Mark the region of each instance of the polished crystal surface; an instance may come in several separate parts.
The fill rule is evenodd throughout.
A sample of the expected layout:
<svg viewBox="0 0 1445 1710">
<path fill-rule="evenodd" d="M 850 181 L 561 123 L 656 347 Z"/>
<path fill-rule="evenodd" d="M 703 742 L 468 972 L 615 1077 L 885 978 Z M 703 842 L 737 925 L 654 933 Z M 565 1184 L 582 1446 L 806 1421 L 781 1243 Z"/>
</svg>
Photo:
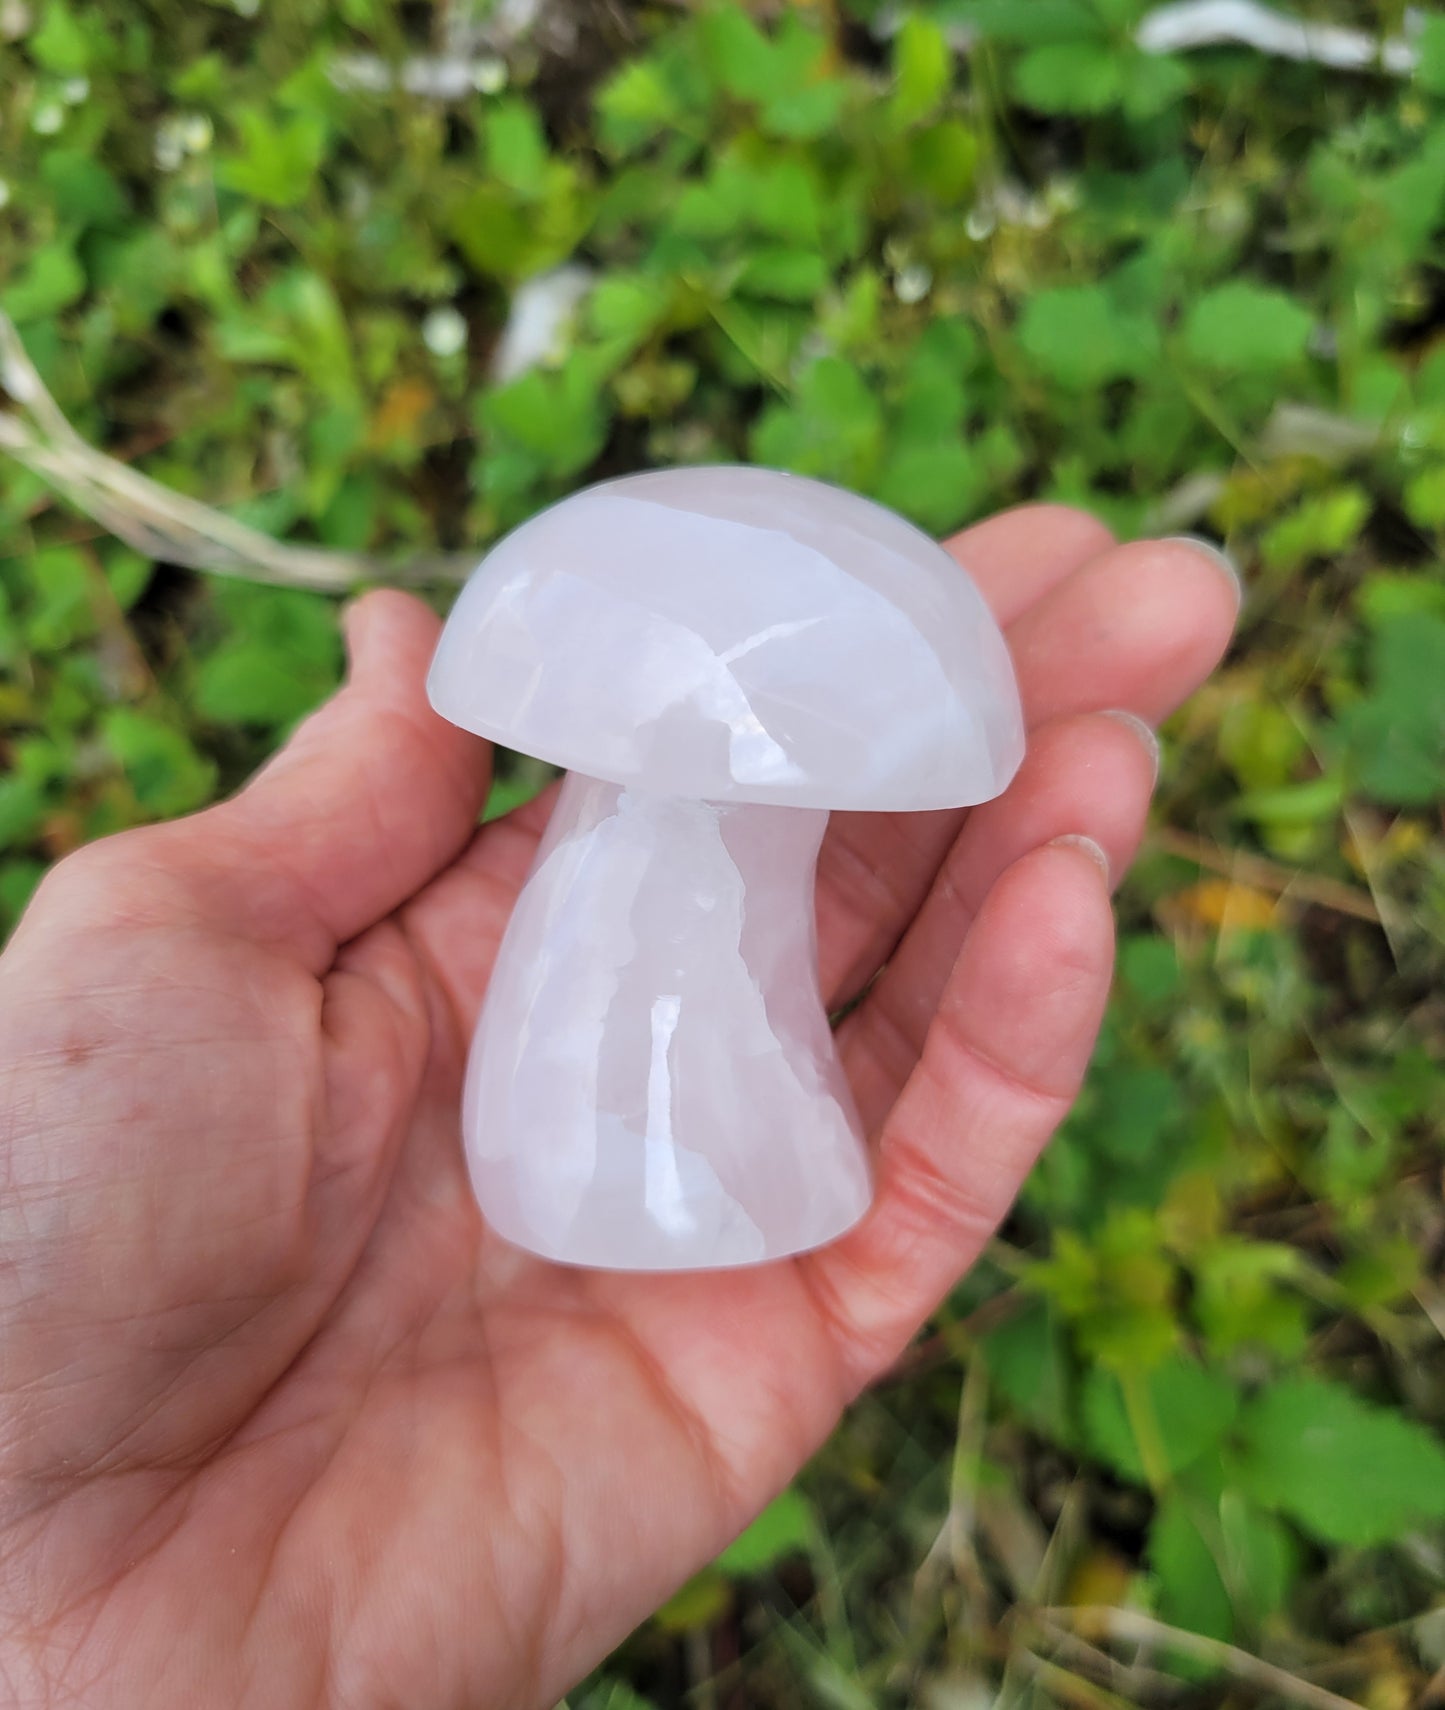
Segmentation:
<svg viewBox="0 0 1445 1710">
<path fill-rule="evenodd" d="M 463 1122 L 470 1176 L 487 1222 L 518 1245 L 561 1262 L 624 1269 L 683 1269 L 756 1263 L 808 1249 L 839 1235 L 867 1210 L 870 1188 L 864 1144 L 818 991 L 812 876 L 829 809 L 908 810 L 967 805 L 1001 792 L 1023 756 L 1022 718 L 1008 650 L 978 591 L 950 556 L 892 512 L 828 485 L 765 470 L 702 467 L 629 477 L 582 492 L 522 526 L 495 548 L 457 599 L 428 677 L 432 704 L 453 723 L 572 769 L 498 953 L 468 1063 Z"/>
<path fill-rule="evenodd" d="M 650 472 L 590 488 L 530 520 L 495 547 L 460 596 L 429 675 L 431 701 L 451 721 L 521 751 L 631 787 L 700 799 L 856 809 L 933 809 L 985 800 L 1002 790 L 1023 755 L 1022 721 L 1010 662 L 1000 631 L 971 580 L 934 542 L 890 511 L 843 490 L 787 474 L 738 466 Z"/>
<path fill-rule="evenodd" d="M 816 1246 L 846 1230 L 868 1207 L 869 1177 L 859 1125 L 818 995 L 812 888 L 814 864 L 827 817 L 822 811 L 694 802 L 639 793 L 573 773 L 567 780 L 498 956 L 470 1058 L 463 1126 L 473 1186 L 490 1225 L 511 1241 L 553 1259 L 606 1268 L 671 1269 L 749 1264 Z"/>
</svg>

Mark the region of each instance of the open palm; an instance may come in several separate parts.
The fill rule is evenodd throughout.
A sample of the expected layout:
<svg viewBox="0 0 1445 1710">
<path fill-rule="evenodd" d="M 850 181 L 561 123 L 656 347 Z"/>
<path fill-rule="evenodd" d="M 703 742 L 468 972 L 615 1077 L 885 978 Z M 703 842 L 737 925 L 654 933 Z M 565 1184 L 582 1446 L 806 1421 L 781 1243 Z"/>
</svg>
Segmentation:
<svg viewBox="0 0 1445 1710">
<path fill-rule="evenodd" d="M 1139 840 L 1154 771 L 1144 732 L 1106 707 L 1156 722 L 1195 687 L 1227 644 L 1237 597 L 1208 555 L 1186 542 L 1113 546 L 1097 522 L 1038 506 L 992 520 L 954 542 L 1008 629 L 1032 730 L 1029 758 L 1004 798 L 964 814 L 834 815 L 820 860 L 818 908 L 824 990 L 834 1007 L 867 993 L 840 1028 L 840 1047 L 876 1147 L 877 1205 L 856 1231 L 823 1252 L 742 1272 L 635 1276 L 555 1268 L 490 1238 L 469 1195 L 457 1125 L 463 1057 L 497 943 L 546 817 L 546 798 L 476 831 L 489 774 L 485 746 L 432 716 L 421 689 L 437 623 L 417 601 L 380 592 L 352 609 L 350 683 L 238 797 L 191 819 L 110 839 L 64 862 L 40 889 L 0 968 L 0 1573 L 7 1700 L 94 1705 L 456 1707 L 548 1705 L 773 1496 L 978 1253 L 1079 1086 L 1107 991 L 1113 954 L 1107 885 L 1089 838 L 1117 876 Z"/>
</svg>

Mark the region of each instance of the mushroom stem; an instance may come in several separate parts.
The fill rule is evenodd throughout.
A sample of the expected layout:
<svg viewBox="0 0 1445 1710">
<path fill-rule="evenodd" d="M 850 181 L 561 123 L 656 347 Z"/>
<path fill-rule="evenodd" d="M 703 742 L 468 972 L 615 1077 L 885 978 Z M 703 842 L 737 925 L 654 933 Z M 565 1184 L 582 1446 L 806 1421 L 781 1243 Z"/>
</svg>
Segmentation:
<svg viewBox="0 0 1445 1710">
<path fill-rule="evenodd" d="M 694 801 L 642 793 L 575 773 L 569 774 L 500 948 L 469 1060 L 463 1118 L 469 1166 L 482 1211 L 498 1234 L 554 1260 L 613 1269 L 690 1269 L 764 1261 L 817 1246 L 851 1226 L 867 1208 L 871 1188 L 859 1122 L 834 1047 L 818 988 L 813 882 L 827 812 L 800 808 Z"/>
</svg>

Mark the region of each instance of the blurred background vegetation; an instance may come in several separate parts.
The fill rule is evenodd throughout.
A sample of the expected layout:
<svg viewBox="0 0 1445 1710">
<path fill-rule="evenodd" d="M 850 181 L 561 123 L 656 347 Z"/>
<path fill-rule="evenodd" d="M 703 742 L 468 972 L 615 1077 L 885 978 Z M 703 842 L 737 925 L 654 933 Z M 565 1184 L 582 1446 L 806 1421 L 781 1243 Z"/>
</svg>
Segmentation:
<svg viewBox="0 0 1445 1710">
<path fill-rule="evenodd" d="M 926 4 L 460 0 L 0 0 L 0 305 L 85 442 L 271 536 L 398 562 L 469 550 L 581 482 L 653 463 L 748 458 L 847 483 L 941 532 L 1028 497 L 1082 503 L 1123 532 L 1198 530 L 1226 539 L 1248 583 L 1240 637 L 1227 668 L 1165 731 L 1165 769 L 1149 847 L 1124 892 L 1118 987 L 1088 1091 L 992 1254 L 783 1500 L 571 1698 L 574 1709 L 1030 1705 L 1445 1704 L 1445 834 L 1445 272 L 1445 18 L 1321 0 L 1297 14 L 1369 37 L 1361 69 L 1296 62 L 1235 43 L 1160 54 L 1142 0 L 947 0 Z M 0 457 L 0 915 L 12 921 L 48 861 L 116 827 L 191 810 L 242 779 L 339 677 L 333 597 L 203 576 L 118 543 L 19 463 Z M 27 384 L 12 359 L 0 442 L 16 449 Z M 498 788 L 507 802 L 536 784 L 517 769 Z"/>
</svg>

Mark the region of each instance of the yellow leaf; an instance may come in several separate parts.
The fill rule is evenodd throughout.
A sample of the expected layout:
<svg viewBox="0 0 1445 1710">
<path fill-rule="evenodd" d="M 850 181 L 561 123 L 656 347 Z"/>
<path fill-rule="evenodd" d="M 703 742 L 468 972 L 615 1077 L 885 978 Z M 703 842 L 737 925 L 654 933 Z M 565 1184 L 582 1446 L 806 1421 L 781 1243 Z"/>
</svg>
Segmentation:
<svg viewBox="0 0 1445 1710">
<path fill-rule="evenodd" d="M 723 1616 L 732 1605 L 732 1592 L 724 1577 L 709 1566 L 690 1580 L 654 1614 L 653 1621 L 666 1632 L 679 1633 L 705 1628 Z"/>
<path fill-rule="evenodd" d="M 419 423 L 435 402 L 435 393 L 425 381 L 415 377 L 402 377 L 389 388 L 371 419 L 368 432 L 368 443 L 371 448 L 385 451 L 408 445 L 413 442 Z"/>
<path fill-rule="evenodd" d="M 1219 1188 L 1212 1174 L 1204 1169 L 1186 1172 L 1175 1178 L 1159 1211 L 1160 1227 L 1170 1248 L 1178 1254 L 1186 1256 L 1196 1253 L 1219 1234 L 1222 1222 L 1222 1204 Z"/>
<path fill-rule="evenodd" d="M 1128 1564 L 1123 1557 L 1105 1546 L 1097 1546 L 1082 1557 L 1071 1574 L 1064 1589 L 1063 1602 L 1072 1606 L 1120 1606 L 1125 1600 L 1129 1591 L 1132 1575 Z"/>
<path fill-rule="evenodd" d="M 1278 924 L 1278 899 L 1263 891 L 1219 876 L 1204 879 L 1180 893 L 1172 900 L 1178 911 L 1187 918 L 1225 932 L 1233 930 L 1274 930 Z"/>
</svg>

